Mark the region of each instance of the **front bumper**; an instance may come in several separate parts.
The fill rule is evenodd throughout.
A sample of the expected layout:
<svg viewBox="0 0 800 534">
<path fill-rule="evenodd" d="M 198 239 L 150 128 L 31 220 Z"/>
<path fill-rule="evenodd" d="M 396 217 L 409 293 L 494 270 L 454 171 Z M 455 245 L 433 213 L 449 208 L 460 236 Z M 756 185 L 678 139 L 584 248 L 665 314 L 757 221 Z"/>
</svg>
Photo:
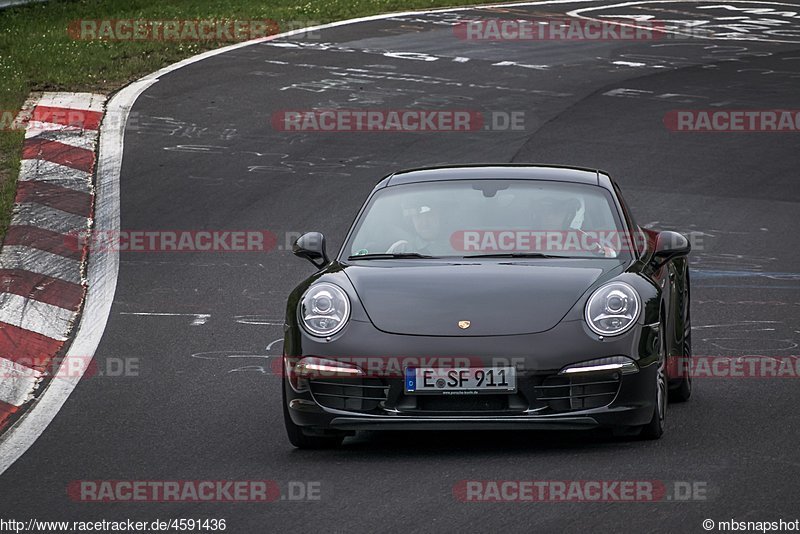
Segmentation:
<svg viewBox="0 0 800 534">
<path fill-rule="evenodd" d="M 453 416 L 443 417 L 381 417 L 370 418 L 337 416 L 332 419 L 329 425 L 332 429 L 349 431 L 362 430 L 517 430 L 521 429 L 540 430 L 581 430 L 595 428 L 599 426 L 598 422 L 592 417 L 563 417 L 549 420 L 533 417 L 490 417 L 486 416 L 478 417 Z"/>
<path fill-rule="evenodd" d="M 284 386 L 289 415 L 296 425 L 315 430 L 351 431 L 355 430 L 532 429 L 580 429 L 645 425 L 651 420 L 654 407 L 659 330 L 657 326 L 638 326 L 622 336 L 605 340 L 594 339 L 584 331 L 582 322 L 563 323 L 551 331 L 538 334 L 487 338 L 439 338 L 389 335 L 375 330 L 371 325 L 351 324 L 352 331 L 344 338 L 327 343 L 311 340 L 296 328 L 288 329 L 285 341 L 285 353 L 290 359 L 311 356 L 336 360 L 346 353 L 349 359 L 377 354 L 373 348 L 399 347 L 388 354 L 421 357 L 432 354 L 454 358 L 468 354 L 481 354 L 469 359 L 477 365 L 493 366 L 498 360 L 518 362 L 517 393 L 503 395 L 485 394 L 450 397 L 406 394 L 401 376 L 359 378 L 355 380 L 311 384 L 307 391 L 298 392 L 284 379 Z M 569 381 L 557 373 L 562 367 L 578 362 L 620 355 L 633 359 L 639 370 L 632 374 L 608 372 L 571 375 Z"/>
<path fill-rule="evenodd" d="M 553 430 L 585 430 L 599 427 L 612 428 L 637 426 L 647 424 L 652 417 L 654 406 L 652 402 L 643 402 L 638 405 L 622 406 L 610 406 L 588 412 L 580 412 L 546 415 L 514 415 L 508 416 L 488 415 L 411 415 L 395 414 L 377 415 L 331 411 L 318 405 L 301 407 L 289 400 L 289 416 L 296 425 L 316 430 L 326 429 L 347 431 L 366 430 L 504 430 L 524 429 Z"/>
</svg>

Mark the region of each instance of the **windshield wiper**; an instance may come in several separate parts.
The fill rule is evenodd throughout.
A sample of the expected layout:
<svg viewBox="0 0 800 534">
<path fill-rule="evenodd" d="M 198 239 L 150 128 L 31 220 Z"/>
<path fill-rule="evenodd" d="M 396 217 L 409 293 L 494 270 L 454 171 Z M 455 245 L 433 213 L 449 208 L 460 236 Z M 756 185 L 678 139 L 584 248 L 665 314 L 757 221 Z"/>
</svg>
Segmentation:
<svg viewBox="0 0 800 534">
<path fill-rule="evenodd" d="M 379 253 L 356 255 L 352 255 L 348 257 L 348 260 L 358 260 L 387 259 L 396 259 L 417 258 L 428 259 L 435 258 L 435 256 L 421 254 L 414 252 L 410 252 L 408 253 Z"/>
<path fill-rule="evenodd" d="M 551 255 L 540 253 L 526 252 L 524 253 L 495 253 L 483 254 L 465 255 L 464 258 L 570 258 L 570 256 Z"/>
</svg>

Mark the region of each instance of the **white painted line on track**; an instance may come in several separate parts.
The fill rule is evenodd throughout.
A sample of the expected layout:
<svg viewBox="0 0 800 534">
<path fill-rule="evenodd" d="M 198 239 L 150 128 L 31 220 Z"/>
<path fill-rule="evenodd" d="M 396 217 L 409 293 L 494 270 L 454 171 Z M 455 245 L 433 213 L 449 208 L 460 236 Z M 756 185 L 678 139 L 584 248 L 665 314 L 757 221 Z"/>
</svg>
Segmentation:
<svg viewBox="0 0 800 534">
<path fill-rule="evenodd" d="M 211 316 L 210 314 L 194 313 L 175 313 L 153 312 L 120 312 L 120 315 L 139 316 L 172 317 L 191 317 L 192 319 L 190 326 L 198 326 L 206 324 L 206 323 Z"/>
</svg>

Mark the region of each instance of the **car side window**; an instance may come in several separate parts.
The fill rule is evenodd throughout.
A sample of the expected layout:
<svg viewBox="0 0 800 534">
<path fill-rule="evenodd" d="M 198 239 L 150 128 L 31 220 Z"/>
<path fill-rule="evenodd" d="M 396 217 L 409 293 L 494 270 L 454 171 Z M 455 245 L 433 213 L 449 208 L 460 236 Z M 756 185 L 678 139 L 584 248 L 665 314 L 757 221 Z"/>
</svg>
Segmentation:
<svg viewBox="0 0 800 534">
<path fill-rule="evenodd" d="M 613 187 L 623 212 L 623 214 L 629 226 L 631 232 L 637 234 L 632 236 L 630 242 L 634 243 L 637 256 L 641 256 L 646 249 L 646 245 L 645 240 L 640 237 L 642 231 L 634 219 L 632 214 L 618 186 L 615 182 L 612 182 Z"/>
</svg>

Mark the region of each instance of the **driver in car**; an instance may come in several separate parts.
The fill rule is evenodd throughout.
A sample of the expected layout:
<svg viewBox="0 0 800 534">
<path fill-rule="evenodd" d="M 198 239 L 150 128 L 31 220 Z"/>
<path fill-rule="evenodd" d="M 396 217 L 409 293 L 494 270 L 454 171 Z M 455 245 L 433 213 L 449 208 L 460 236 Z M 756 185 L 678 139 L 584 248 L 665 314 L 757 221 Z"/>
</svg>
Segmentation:
<svg viewBox="0 0 800 534">
<path fill-rule="evenodd" d="M 567 243 L 573 243 L 577 242 L 584 243 L 589 247 L 588 251 L 607 257 L 616 257 L 615 251 L 599 242 L 597 238 L 586 233 L 581 227 L 584 221 L 585 209 L 582 202 L 576 198 L 564 198 L 544 197 L 535 202 L 533 207 L 534 217 L 534 229 L 545 233 L 544 244 L 546 249 L 559 244 L 563 247 L 567 247 Z M 551 253 L 567 252 L 566 248 L 562 250 L 546 250 Z M 567 235 L 574 232 L 575 236 Z"/>
<path fill-rule="evenodd" d="M 397 241 L 390 246 L 386 253 L 416 253 L 434 256 L 451 255 L 453 251 L 442 227 L 442 209 L 430 203 L 421 203 L 405 209 L 404 213 L 409 216 L 412 224 L 413 232 L 408 238 Z"/>
</svg>

